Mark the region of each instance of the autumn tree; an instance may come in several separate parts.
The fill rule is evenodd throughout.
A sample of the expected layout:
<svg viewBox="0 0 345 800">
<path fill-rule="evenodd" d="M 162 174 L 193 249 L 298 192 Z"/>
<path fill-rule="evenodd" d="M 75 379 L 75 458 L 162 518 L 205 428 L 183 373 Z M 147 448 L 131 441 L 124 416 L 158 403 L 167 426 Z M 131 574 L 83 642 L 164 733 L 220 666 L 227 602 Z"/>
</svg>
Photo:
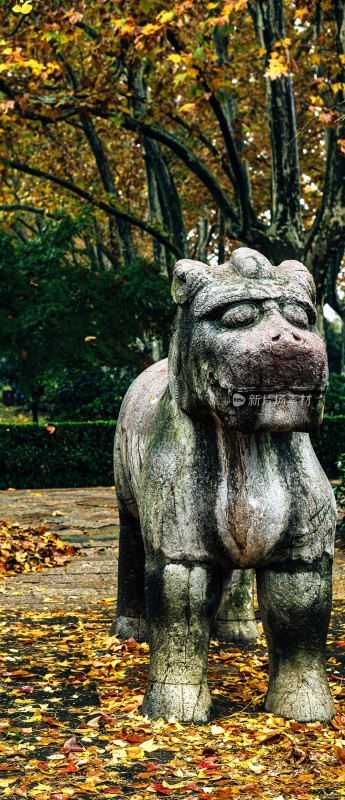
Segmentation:
<svg viewBox="0 0 345 800">
<path fill-rule="evenodd" d="M 18 214 L 13 206 L 51 210 L 64 202 L 72 212 L 77 202 L 84 201 L 95 208 L 103 246 L 110 252 L 114 266 L 120 258 L 128 265 L 140 253 L 148 254 L 151 238 L 155 263 L 168 272 L 177 256 L 216 257 L 220 263 L 234 245 L 243 244 L 262 250 L 274 263 L 286 258 L 302 258 L 315 276 L 319 309 L 327 299 L 336 310 L 341 310 L 337 288 L 344 249 L 345 201 L 345 131 L 344 127 L 345 7 L 343 0 L 294 0 L 227 0 L 221 2 L 106 0 L 102 3 L 40 4 L 34 1 L 21 5 L 2 4 L 2 59 L 0 75 L 3 141 L 1 154 L 4 214 Z"/>
</svg>

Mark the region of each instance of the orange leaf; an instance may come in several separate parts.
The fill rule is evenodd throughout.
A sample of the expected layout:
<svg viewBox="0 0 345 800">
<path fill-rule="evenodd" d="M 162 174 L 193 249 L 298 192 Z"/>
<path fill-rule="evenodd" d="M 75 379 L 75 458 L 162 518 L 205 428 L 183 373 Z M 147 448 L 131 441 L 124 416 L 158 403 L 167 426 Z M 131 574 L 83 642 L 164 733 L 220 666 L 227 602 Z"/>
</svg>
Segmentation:
<svg viewBox="0 0 345 800">
<path fill-rule="evenodd" d="M 56 427 L 51 425 L 47 423 L 46 422 L 45 426 L 44 426 L 48 433 L 53 434 L 55 432 L 56 428 Z"/>
<path fill-rule="evenodd" d="M 335 729 L 340 730 L 344 728 L 345 728 L 345 716 L 340 712 L 339 711 L 338 715 L 331 720 L 331 724 Z"/>
<path fill-rule="evenodd" d="M 345 764 L 345 748 L 343 748 L 337 745 L 335 745 L 333 749 L 333 751 L 339 760 L 342 764 Z"/>
</svg>

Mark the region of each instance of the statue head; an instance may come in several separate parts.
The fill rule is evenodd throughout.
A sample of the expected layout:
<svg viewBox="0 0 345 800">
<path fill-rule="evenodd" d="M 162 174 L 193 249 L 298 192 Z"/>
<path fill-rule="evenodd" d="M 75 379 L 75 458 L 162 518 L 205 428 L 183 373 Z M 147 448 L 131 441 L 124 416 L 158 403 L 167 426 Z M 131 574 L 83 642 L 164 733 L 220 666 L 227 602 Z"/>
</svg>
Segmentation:
<svg viewBox="0 0 345 800">
<path fill-rule="evenodd" d="M 169 353 L 169 384 L 171 392 L 179 406 L 188 413 L 214 412 L 228 427 L 244 432 L 267 431 L 308 431 L 316 429 L 322 421 L 323 405 L 328 376 L 325 346 L 316 328 L 315 288 L 312 276 L 300 261 L 288 260 L 275 267 L 259 252 L 245 247 L 233 251 L 230 261 L 217 267 L 186 259 L 178 262 L 174 270 L 172 293 L 178 308 L 176 326 Z"/>
</svg>

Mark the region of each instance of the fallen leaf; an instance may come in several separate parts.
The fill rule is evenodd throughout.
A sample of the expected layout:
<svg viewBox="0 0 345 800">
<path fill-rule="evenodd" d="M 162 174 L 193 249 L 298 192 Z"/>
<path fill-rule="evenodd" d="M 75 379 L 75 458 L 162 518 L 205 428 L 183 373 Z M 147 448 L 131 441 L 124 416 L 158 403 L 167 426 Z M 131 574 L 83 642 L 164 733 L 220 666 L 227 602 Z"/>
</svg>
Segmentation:
<svg viewBox="0 0 345 800">
<path fill-rule="evenodd" d="M 198 764 L 198 769 L 213 769 L 217 768 L 216 763 L 219 760 L 217 756 L 209 756 L 205 758 Z"/>
<path fill-rule="evenodd" d="M 143 759 L 145 755 L 143 750 L 139 747 L 128 747 L 126 750 L 126 756 L 131 760 L 138 760 Z"/>
<path fill-rule="evenodd" d="M 340 762 L 340 763 L 345 764 L 345 748 L 341 747 L 342 746 L 335 745 L 333 749 L 334 752 Z"/>
<path fill-rule="evenodd" d="M 151 738 L 141 743 L 140 747 L 145 753 L 149 753 L 153 752 L 158 749 L 160 749 L 160 745 L 159 745 L 154 742 L 154 738 Z"/>
<path fill-rule="evenodd" d="M 72 752 L 82 752 L 83 748 L 77 743 L 76 738 L 77 737 L 72 737 L 68 739 L 67 739 L 61 749 L 61 752 L 67 753 Z"/>
<path fill-rule="evenodd" d="M 220 735 L 224 733 L 225 733 L 225 729 L 221 726 L 213 725 L 211 727 L 211 734 L 214 735 Z"/>
<path fill-rule="evenodd" d="M 175 790 L 176 789 L 167 787 L 160 783 L 152 783 L 147 786 L 147 790 L 153 790 L 158 793 L 160 794 L 167 795 L 175 791 Z"/>
</svg>

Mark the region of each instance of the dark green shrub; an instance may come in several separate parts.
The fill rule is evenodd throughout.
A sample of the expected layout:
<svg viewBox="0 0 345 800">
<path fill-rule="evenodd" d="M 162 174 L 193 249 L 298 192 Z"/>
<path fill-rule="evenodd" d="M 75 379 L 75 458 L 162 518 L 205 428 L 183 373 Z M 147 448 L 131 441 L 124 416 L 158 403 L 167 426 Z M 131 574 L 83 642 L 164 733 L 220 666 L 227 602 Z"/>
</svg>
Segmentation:
<svg viewBox="0 0 345 800">
<path fill-rule="evenodd" d="M 339 463 L 341 454 L 345 452 L 345 416 L 341 415 L 333 416 L 326 415 L 319 431 L 311 436 L 312 443 L 318 458 L 324 470 L 329 478 L 334 478 L 339 476 Z"/>
<path fill-rule="evenodd" d="M 325 336 L 329 368 L 330 372 L 340 373 L 342 368 L 342 328 L 339 316 L 337 322 L 328 320 L 326 316 L 324 316 L 324 322 Z"/>
<path fill-rule="evenodd" d="M 101 421 L 117 419 L 123 397 L 138 372 L 132 367 L 122 368 L 93 367 L 86 371 L 66 371 L 65 375 L 53 386 L 46 392 L 44 407 L 45 415 L 57 421 Z"/>
<path fill-rule="evenodd" d="M 337 500 L 341 508 L 345 510 L 345 451 L 340 457 L 338 462 L 339 470 L 341 481 L 340 485 L 336 489 L 336 494 Z M 344 537 L 345 540 L 345 518 L 342 525 Z"/>
<path fill-rule="evenodd" d="M 329 376 L 329 381 L 326 394 L 325 409 L 325 413 L 327 416 L 340 415 L 345 415 L 345 375 L 331 372 Z"/>
<path fill-rule="evenodd" d="M 0 425 L 0 449 L 1 455 L 0 488 L 5 489 L 9 487 L 20 488 L 33 488 L 76 487 L 102 485 L 113 485 L 113 465 L 112 461 L 113 443 L 116 421 L 92 423 L 57 423 L 52 434 L 47 427 L 32 424 L 24 425 Z"/>
<path fill-rule="evenodd" d="M 95 272 L 90 265 L 89 252 L 82 244 L 87 233 L 89 221 L 84 215 L 76 219 L 63 215 L 59 221 L 46 221 L 40 233 L 24 242 L 20 241 L 0 228 L 0 379 L 25 397 L 26 405 L 32 410 L 33 421 L 37 422 L 51 392 L 70 375 L 76 378 L 103 367 L 111 370 L 132 367 L 136 375 L 152 362 L 152 347 L 159 342 L 164 353 L 167 349 L 174 310 L 168 278 L 160 273 L 150 261 L 137 258 L 133 264 Z"/>
</svg>

